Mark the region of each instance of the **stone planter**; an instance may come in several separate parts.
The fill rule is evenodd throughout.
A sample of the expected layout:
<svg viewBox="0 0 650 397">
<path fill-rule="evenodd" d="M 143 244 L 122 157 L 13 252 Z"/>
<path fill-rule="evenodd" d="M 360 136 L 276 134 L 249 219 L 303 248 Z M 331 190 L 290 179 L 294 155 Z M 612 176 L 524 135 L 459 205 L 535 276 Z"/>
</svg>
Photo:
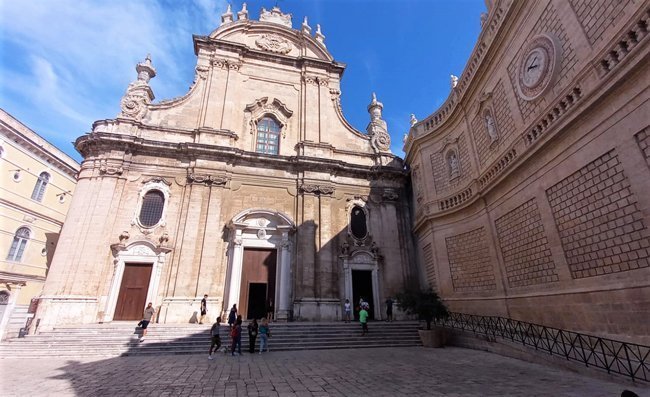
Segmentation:
<svg viewBox="0 0 650 397">
<path fill-rule="evenodd" d="M 424 347 L 435 348 L 440 348 L 444 346 L 445 340 L 445 330 L 442 328 L 432 327 L 431 330 L 422 329 L 418 330 L 419 335 L 421 340 Z"/>
</svg>

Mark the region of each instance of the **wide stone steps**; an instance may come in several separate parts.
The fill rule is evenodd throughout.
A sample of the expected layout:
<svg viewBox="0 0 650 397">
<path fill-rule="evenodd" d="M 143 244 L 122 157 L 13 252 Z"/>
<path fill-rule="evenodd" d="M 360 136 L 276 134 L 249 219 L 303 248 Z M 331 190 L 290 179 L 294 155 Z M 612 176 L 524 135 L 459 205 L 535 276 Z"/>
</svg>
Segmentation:
<svg viewBox="0 0 650 397">
<path fill-rule="evenodd" d="M 96 324 L 81 326 L 64 326 L 35 335 L 0 343 L 0 357 L 42 357 L 47 356 L 66 357 L 175 354 L 206 354 L 210 344 L 209 325 L 191 325 L 157 324 L 150 325 L 145 342 L 138 342 L 139 334 L 133 323 L 124 323 Z M 369 322 L 370 332 L 365 336 L 360 336 L 361 326 L 357 323 L 272 323 L 269 344 L 272 351 L 358 348 L 371 347 L 417 346 L 421 345 L 417 330 L 418 322 Z M 244 323 L 242 339 L 242 352 L 248 352 L 248 336 Z M 228 328 L 224 326 L 221 331 L 223 346 L 229 346 Z M 256 348 L 260 347 L 258 338 Z"/>
</svg>

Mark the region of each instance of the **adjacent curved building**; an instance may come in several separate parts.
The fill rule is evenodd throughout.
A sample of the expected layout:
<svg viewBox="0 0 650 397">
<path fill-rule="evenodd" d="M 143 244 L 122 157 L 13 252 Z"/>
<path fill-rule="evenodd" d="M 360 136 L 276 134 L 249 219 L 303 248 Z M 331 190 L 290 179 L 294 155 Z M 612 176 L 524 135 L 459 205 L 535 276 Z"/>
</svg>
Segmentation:
<svg viewBox="0 0 650 397">
<path fill-rule="evenodd" d="M 407 176 L 402 160 L 390 152 L 390 138 L 381 114 L 383 104 L 373 95 L 367 110 L 371 118 L 366 132 L 356 131 L 343 117 L 340 102 L 340 80 L 345 67 L 329 54 L 319 25 L 313 33 L 306 19 L 298 29 L 292 29 L 292 17 L 276 8 L 262 11 L 259 21 L 250 19 L 245 8 L 234 15 L 230 10 L 222 16 L 222 25 L 208 36 L 193 37 L 197 61 L 195 80 L 187 95 L 153 104 L 154 95 L 148 83 L 157 74 L 149 56 L 136 67 L 138 78 L 128 86 L 118 118 L 96 121 L 91 131 L 74 142 L 83 159 L 77 186 L 37 313 L 40 329 L 67 323 L 75 324 L 140 319 L 146 302 L 154 302 L 159 322 L 185 323 L 195 320 L 203 294 L 208 294 L 208 316 L 212 320 L 236 303 L 243 318 L 262 317 L 271 301 L 278 319 L 315 320 L 340 320 L 344 299 L 356 300 L 363 297 L 373 303 L 374 317 L 380 317 L 381 303 L 390 295 L 417 282 L 417 269 L 410 243 L 410 222 L 404 186 Z"/>
<path fill-rule="evenodd" d="M 452 77 L 452 92 L 439 110 L 413 125 L 404 145 L 413 183 L 414 230 L 423 276 L 456 311 L 509 317 L 562 328 L 647 342 L 650 331 L 650 82 L 648 31 L 650 6 L 648 1 L 551 0 L 533 1 L 489 1 L 489 13 L 482 17 L 482 32 L 460 78 Z"/>
</svg>

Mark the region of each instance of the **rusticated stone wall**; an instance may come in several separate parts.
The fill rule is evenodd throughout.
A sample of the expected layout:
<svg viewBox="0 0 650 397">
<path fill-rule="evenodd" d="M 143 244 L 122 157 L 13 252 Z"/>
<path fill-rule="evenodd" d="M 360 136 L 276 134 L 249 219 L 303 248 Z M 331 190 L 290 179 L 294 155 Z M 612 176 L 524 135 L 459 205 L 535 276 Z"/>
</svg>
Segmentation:
<svg viewBox="0 0 650 397">
<path fill-rule="evenodd" d="M 622 166 L 616 153 L 613 149 L 547 190 L 548 196 L 570 270 L 573 278 L 581 278 L 625 271 L 650 266 L 650 235 L 638 206 L 636 198 L 632 192 L 629 180 L 625 176 Z"/>
<path fill-rule="evenodd" d="M 495 221 L 505 266 L 508 287 L 524 287 L 529 285 L 551 283 L 559 280 L 541 219 L 537 204 L 535 199 L 531 199 Z"/>
<path fill-rule="evenodd" d="M 490 260 L 485 230 L 483 227 L 464 233 L 446 238 L 446 242 L 452 281 L 454 290 L 459 292 L 492 290 L 496 289 L 494 270 Z"/>
</svg>

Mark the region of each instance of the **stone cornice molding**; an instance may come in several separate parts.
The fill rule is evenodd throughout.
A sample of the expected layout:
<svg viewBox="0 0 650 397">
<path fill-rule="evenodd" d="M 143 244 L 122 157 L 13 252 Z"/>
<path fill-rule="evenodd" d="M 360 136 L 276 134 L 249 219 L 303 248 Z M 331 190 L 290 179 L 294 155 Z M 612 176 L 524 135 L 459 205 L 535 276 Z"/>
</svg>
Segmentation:
<svg viewBox="0 0 650 397">
<path fill-rule="evenodd" d="M 299 191 L 304 194 L 305 193 L 315 195 L 331 195 L 335 192 L 335 187 L 330 185 L 326 185 L 306 183 L 299 184 Z"/>
</svg>

